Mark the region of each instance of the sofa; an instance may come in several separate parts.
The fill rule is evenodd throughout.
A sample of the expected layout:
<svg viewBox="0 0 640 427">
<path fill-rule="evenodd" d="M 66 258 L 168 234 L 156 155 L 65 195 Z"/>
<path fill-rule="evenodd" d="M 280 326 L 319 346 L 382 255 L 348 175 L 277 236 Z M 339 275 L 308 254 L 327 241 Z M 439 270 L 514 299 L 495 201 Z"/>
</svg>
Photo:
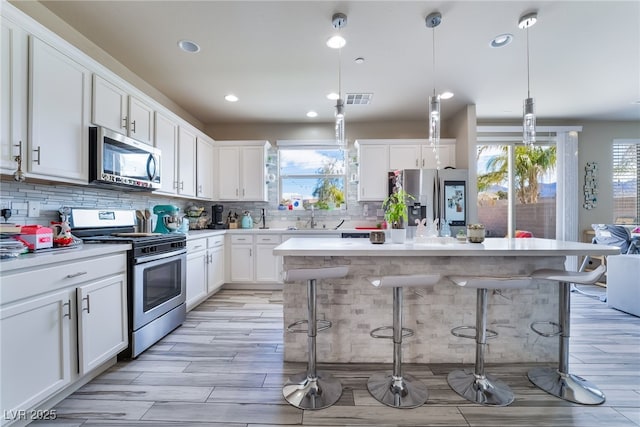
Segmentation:
<svg viewBox="0 0 640 427">
<path fill-rule="evenodd" d="M 640 254 L 622 254 L 624 255 L 607 256 L 607 302 L 608 306 L 633 315 L 640 317 Z"/>
</svg>

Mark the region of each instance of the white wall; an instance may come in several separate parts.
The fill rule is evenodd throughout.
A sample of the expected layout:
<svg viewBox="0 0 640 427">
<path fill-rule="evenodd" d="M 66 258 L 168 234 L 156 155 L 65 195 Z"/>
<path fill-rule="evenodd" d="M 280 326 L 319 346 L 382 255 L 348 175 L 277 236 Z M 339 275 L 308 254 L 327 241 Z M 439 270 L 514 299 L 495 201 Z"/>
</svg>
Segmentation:
<svg viewBox="0 0 640 427">
<path fill-rule="evenodd" d="M 582 185 L 584 185 L 584 170 L 587 162 L 597 162 L 599 167 L 599 195 L 597 207 L 589 211 L 580 207 L 579 222 L 580 231 L 591 228 L 592 223 L 610 223 L 614 221 L 613 215 L 612 156 L 612 144 L 614 139 L 631 138 L 640 138 L 640 123 L 636 122 L 583 122 L 583 130 L 579 136 L 579 157 L 580 189 L 579 194 L 582 195 Z M 578 202 L 582 206 L 583 199 Z"/>
</svg>

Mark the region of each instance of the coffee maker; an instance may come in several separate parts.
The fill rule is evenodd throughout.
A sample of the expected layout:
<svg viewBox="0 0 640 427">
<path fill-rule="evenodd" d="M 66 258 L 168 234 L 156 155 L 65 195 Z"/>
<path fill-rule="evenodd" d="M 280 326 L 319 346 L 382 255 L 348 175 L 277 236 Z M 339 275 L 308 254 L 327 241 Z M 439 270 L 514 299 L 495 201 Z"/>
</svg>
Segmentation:
<svg viewBox="0 0 640 427">
<path fill-rule="evenodd" d="M 223 229 L 228 228 L 224 222 L 223 217 L 223 205 L 219 204 L 212 205 L 212 222 L 209 226 L 209 228 L 214 229 Z"/>
</svg>

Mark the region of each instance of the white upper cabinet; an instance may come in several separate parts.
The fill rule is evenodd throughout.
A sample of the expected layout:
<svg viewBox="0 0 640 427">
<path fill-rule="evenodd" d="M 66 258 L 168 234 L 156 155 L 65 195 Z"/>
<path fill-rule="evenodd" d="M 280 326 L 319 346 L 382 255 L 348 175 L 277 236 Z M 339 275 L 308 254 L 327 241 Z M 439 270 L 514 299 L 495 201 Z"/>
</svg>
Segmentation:
<svg viewBox="0 0 640 427">
<path fill-rule="evenodd" d="M 161 150 L 161 164 L 160 168 L 161 178 L 161 187 L 157 192 L 169 194 L 176 194 L 178 189 L 177 169 L 178 165 L 177 161 L 178 149 L 178 124 L 167 116 L 159 112 L 156 112 L 155 123 L 155 147 Z"/>
<path fill-rule="evenodd" d="M 357 201 L 382 201 L 388 196 L 388 179 L 387 174 L 389 170 L 389 148 L 388 144 L 376 144 L 368 145 L 357 143 L 358 150 L 359 172 L 358 190 Z"/>
<path fill-rule="evenodd" d="M 154 116 L 154 109 L 142 100 L 129 94 L 124 90 L 99 76 L 94 73 L 93 82 L 92 122 L 97 125 L 102 126 L 148 144 L 153 144 Z"/>
<path fill-rule="evenodd" d="M 18 169 L 15 157 L 21 153 L 25 155 L 27 147 L 27 112 L 28 58 L 28 38 L 26 32 L 11 22 L 3 18 L 0 22 L 0 35 L 1 51 L 0 74 L 0 172 L 12 174 Z M 27 157 L 23 156 L 23 168 Z"/>
<path fill-rule="evenodd" d="M 266 165 L 267 151 L 270 146 L 269 141 L 217 141 L 218 149 L 218 173 L 217 177 L 218 193 L 218 200 L 268 201 L 268 196 L 266 176 Z"/>
<path fill-rule="evenodd" d="M 196 197 L 196 154 L 197 138 L 195 132 L 183 126 L 179 126 L 178 137 L 178 194 L 188 197 Z"/>
<path fill-rule="evenodd" d="M 438 165 L 434 150 L 426 139 L 422 140 L 394 140 L 389 142 L 389 167 L 391 170 L 412 169 L 432 169 L 450 167 L 455 167 L 455 140 L 447 139 L 441 139 L 440 144 L 438 149 L 440 164 Z"/>
<path fill-rule="evenodd" d="M 197 136 L 197 146 L 196 150 L 197 158 L 196 172 L 197 190 L 196 197 L 212 201 L 214 194 L 214 147 L 212 141 L 202 136 Z"/>
<path fill-rule="evenodd" d="M 418 144 L 391 144 L 389 147 L 389 169 L 394 170 L 410 169 L 423 168 L 422 161 L 421 146 Z"/>
<path fill-rule="evenodd" d="M 82 183 L 86 184 L 88 179 L 88 133 L 90 93 L 90 73 L 87 68 L 40 40 L 30 36 L 29 111 L 30 135 L 26 158 L 28 175 L 63 181 Z"/>
</svg>

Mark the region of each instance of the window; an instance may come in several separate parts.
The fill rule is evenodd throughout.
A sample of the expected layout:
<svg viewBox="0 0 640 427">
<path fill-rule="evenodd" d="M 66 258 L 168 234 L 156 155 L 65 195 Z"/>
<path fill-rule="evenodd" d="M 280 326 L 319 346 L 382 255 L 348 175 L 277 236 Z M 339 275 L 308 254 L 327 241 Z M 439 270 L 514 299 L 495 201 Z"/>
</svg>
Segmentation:
<svg viewBox="0 0 640 427">
<path fill-rule="evenodd" d="M 279 158 L 280 194 L 280 204 L 295 209 L 306 209 L 313 205 L 318 209 L 344 209 L 346 200 L 345 193 L 345 153 L 341 148 L 286 147 L 280 147 L 278 151 Z"/>
<path fill-rule="evenodd" d="M 638 223 L 640 214 L 640 189 L 638 182 L 640 175 L 640 140 L 614 140 L 613 147 L 613 218 L 615 223 Z"/>
<path fill-rule="evenodd" d="M 516 143 L 502 144 L 477 145 L 478 220 L 485 225 L 488 236 L 507 236 L 509 196 L 508 186 L 509 178 L 509 162 L 513 162 L 514 183 L 513 194 L 515 201 L 515 236 L 524 235 L 517 230 L 528 231 L 536 237 L 547 238 L 555 238 L 556 226 L 556 144 L 537 144 L 531 147 Z"/>
</svg>

